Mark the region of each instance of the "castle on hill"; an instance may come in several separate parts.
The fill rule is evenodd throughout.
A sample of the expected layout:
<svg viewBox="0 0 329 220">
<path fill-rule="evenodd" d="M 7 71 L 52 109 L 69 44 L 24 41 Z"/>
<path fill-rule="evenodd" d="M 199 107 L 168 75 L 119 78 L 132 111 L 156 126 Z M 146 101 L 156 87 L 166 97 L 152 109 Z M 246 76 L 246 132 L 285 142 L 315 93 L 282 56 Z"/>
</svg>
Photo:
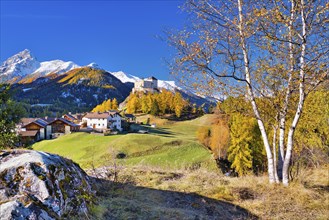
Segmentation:
<svg viewBox="0 0 329 220">
<path fill-rule="evenodd" d="M 134 87 L 132 91 L 135 93 L 136 92 L 150 92 L 152 93 L 159 92 L 158 85 L 158 80 L 154 77 L 152 76 L 135 82 Z"/>
</svg>

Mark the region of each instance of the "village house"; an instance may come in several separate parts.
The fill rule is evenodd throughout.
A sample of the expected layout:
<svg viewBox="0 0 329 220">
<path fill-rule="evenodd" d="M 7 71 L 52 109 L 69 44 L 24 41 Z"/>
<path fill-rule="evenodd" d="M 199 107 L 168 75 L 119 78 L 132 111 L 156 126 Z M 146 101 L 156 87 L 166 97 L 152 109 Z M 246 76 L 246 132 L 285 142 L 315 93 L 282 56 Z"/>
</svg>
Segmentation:
<svg viewBox="0 0 329 220">
<path fill-rule="evenodd" d="M 50 132 L 47 133 L 47 126 L 49 131 L 49 127 L 47 122 L 41 119 L 24 118 L 23 120 L 22 118 L 20 125 L 19 123 L 18 129 L 19 127 L 18 134 L 21 138 L 22 145 L 23 144 L 27 144 L 35 142 L 46 139 L 50 139 Z"/>
<path fill-rule="evenodd" d="M 63 118 L 53 118 L 45 117 L 43 118 L 22 118 L 19 124 L 16 126 L 17 132 L 21 139 L 21 143 L 26 144 L 32 143 L 38 141 L 46 139 L 51 139 L 57 137 L 61 135 L 66 134 L 80 130 L 80 125 L 75 124 Z"/>
<path fill-rule="evenodd" d="M 155 92 L 159 92 L 158 87 L 158 81 L 155 77 L 151 76 L 153 77 L 146 78 L 142 80 L 135 82 L 134 87 L 132 91 L 135 93 L 136 92 L 149 92 L 153 93 Z"/>
<path fill-rule="evenodd" d="M 71 133 L 72 132 L 76 132 L 80 130 L 80 125 L 78 125 L 67 120 L 63 118 L 57 118 L 55 119 L 49 123 L 49 126 L 51 126 L 51 130 L 52 138 L 55 138 L 62 135 Z"/>
<path fill-rule="evenodd" d="M 37 130 L 33 130 L 29 131 L 20 131 L 19 133 L 20 139 L 20 143 L 24 145 L 28 145 L 29 144 L 34 143 L 40 140 L 39 134 Z"/>
<path fill-rule="evenodd" d="M 34 133 L 29 132 L 25 133 L 25 135 L 24 132 L 29 131 L 37 131 L 37 137 L 36 141 L 46 139 L 47 137 L 47 131 L 46 133 L 48 123 L 45 121 L 41 119 L 37 119 L 35 120 L 30 122 L 26 124 L 22 125 L 20 132 L 25 136 L 27 136 L 27 133 L 28 133 L 34 136 Z"/>
<path fill-rule="evenodd" d="M 86 123 L 87 127 L 98 130 L 103 130 L 107 129 L 116 130 L 122 131 L 122 124 L 121 126 L 122 119 L 121 115 L 118 112 L 114 111 L 108 111 L 110 112 L 105 112 L 101 113 L 97 112 L 93 113 L 88 113 L 83 117 L 82 121 Z"/>
<path fill-rule="evenodd" d="M 80 124 L 82 122 L 82 118 L 83 118 L 85 114 L 73 114 L 70 112 L 67 114 L 65 114 L 61 117 L 67 120 L 76 124 Z"/>
</svg>

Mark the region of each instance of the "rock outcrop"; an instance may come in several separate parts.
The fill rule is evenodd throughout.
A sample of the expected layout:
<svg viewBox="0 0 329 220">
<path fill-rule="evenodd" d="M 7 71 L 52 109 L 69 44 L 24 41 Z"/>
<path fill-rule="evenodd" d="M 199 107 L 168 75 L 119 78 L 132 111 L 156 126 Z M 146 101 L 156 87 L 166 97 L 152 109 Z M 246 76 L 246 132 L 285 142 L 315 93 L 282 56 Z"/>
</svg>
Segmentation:
<svg viewBox="0 0 329 220">
<path fill-rule="evenodd" d="M 88 214 L 88 204 L 91 203 L 94 196 L 91 186 L 89 177 L 86 174 L 79 166 L 70 160 L 60 157 L 61 156 L 30 150 L 13 150 L 11 151 L 0 151 L 0 219 L 50 219 L 69 218 L 73 215 L 77 217 L 78 215 L 85 216 Z"/>
</svg>

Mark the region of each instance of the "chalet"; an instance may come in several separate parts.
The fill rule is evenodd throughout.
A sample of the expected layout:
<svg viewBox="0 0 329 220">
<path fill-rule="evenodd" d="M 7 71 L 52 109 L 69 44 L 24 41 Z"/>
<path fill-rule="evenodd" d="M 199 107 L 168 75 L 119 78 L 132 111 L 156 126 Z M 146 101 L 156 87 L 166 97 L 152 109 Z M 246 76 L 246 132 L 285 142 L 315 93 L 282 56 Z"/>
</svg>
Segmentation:
<svg viewBox="0 0 329 220">
<path fill-rule="evenodd" d="M 76 124 L 80 124 L 82 121 L 82 119 L 85 114 L 71 114 L 71 112 L 67 113 L 69 114 L 65 114 L 61 117 L 71 122 Z"/>
<path fill-rule="evenodd" d="M 54 138 L 60 136 L 64 134 L 68 134 L 72 132 L 76 132 L 80 130 L 80 125 L 75 124 L 63 118 L 56 118 L 48 124 L 51 126 L 51 130 L 52 138 Z"/>
<path fill-rule="evenodd" d="M 61 117 L 71 122 L 74 122 L 78 120 L 78 119 L 69 113 L 70 114 L 65 114 Z"/>
<path fill-rule="evenodd" d="M 33 143 L 38 141 L 39 139 L 40 141 L 40 138 L 38 130 L 31 130 L 27 131 L 21 130 L 20 132 L 19 130 L 18 136 L 19 134 L 21 144 L 25 145 Z"/>
<path fill-rule="evenodd" d="M 153 77 L 146 78 L 142 80 L 135 82 L 134 87 L 132 91 L 135 93 L 136 92 L 149 92 L 153 93 L 155 92 L 159 92 L 158 87 L 158 81 L 155 77 L 151 76 Z"/>
<path fill-rule="evenodd" d="M 99 112 L 93 113 L 88 113 L 83 117 L 82 121 L 86 123 L 89 128 L 102 130 L 106 129 L 110 129 L 114 130 L 116 129 L 120 131 L 122 131 L 122 127 L 121 124 L 122 118 L 120 114 L 118 112 L 114 111 L 108 111 L 110 112 L 106 112 L 100 113 Z"/>
<path fill-rule="evenodd" d="M 35 132 L 25 132 L 23 136 L 27 137 L 27 135 L 33 135 L 33 139 L 34 139 L 37 141 L 50 138 L 49 133 L 47 135 L 47 129 L 48 123 L 45 121 L 41 119 L 34 119 L 36 120 L 32 121 L 31 122 L 21 126 L 21 131 L 35 131 L 38 133 L 36 134 L 33 133 Z M 49 126 L 48 129 L 49 130 Z"/>
</svg>

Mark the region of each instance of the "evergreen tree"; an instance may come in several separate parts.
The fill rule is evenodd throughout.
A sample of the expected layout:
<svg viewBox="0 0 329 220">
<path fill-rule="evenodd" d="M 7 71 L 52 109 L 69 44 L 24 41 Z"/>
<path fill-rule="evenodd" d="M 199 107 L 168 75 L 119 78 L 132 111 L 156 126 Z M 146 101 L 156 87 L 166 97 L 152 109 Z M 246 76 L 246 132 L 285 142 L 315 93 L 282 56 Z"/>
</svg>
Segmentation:
<svg viewBox="0 0 329 220">
<path fill-rule="evenodd" d="M 10 87 L 10 85 L 6 84 L 0 84 L 0 149 L 6 148 L 10 148 L 14 147 L 18 140 L 18 138 L 15 132 L 15 127 L 17 122 L 19 122 L 20 118 L 23 116 L 24 112 L 22 107 L 13 101 L 11 100 L 9 91 Z"/>
</svg>

